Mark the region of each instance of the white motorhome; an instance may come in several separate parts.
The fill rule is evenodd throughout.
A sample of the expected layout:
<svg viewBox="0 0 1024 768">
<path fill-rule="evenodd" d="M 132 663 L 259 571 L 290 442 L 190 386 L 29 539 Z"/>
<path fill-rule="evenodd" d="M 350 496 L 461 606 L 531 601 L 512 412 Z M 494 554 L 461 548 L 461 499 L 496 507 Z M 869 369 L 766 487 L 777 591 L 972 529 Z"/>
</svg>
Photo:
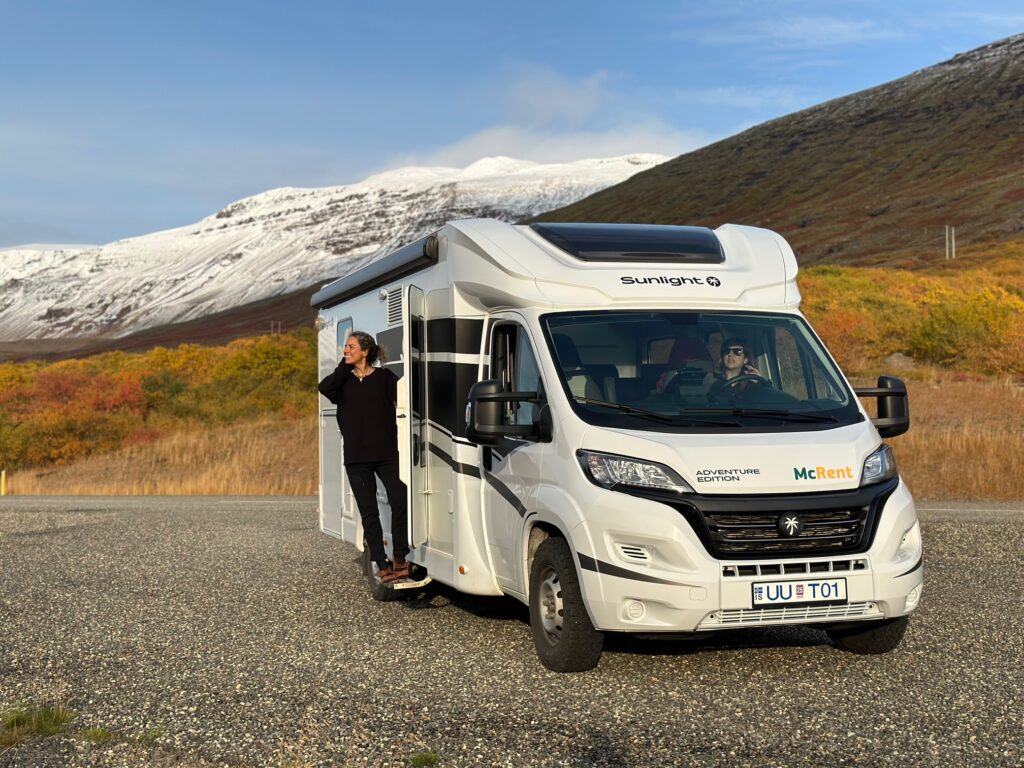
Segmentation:
<svg viewBox="0 0 1024 768">
<path fill-rule="evenodd" d="M 538 655 L 554 671 L 578 671 L 597 665 L 605 632 L 686 633 L 775 625 L 813 625 L 826 630 L 837 647 L 874 654 L 896 647 L 923 590 L 922 541 L 915 506 L 884 437 L 899 435 L 910 426 L 906 390 L 897 378 L 881 377 L 876 388 L 854 391 L 799 311 L 796 259 L 783 237 L 763 229 L 728 224 L 716 229 L 643 225 L 567 224 L 514 225 L 482 219 L 458 221 L 322 288 L 311 301 L 318 310 L 320 376 L 332 372 L 352 328 L 374 334 L 399 376 L 400 471 L 409 488 L 409 536 L 418 587 L 431 579 L 468 593 L 511 596 L 527 604 Z M 320 529 L 363 549 L 361 521 L 342 466 L 342 442 L 331 402 L 320 397 Z M 741 375 L 729 377 L 723 370 L 726 347 L 749 358 Z M 368 581 L 376 599 L 396 599 L 402 592 L 377 584 L 366 556 Z M 856 395 L 878 398 L 877 417 L 871 419 Z M 386 533 L 391 514 L 379 493 Z"/>
</svg>

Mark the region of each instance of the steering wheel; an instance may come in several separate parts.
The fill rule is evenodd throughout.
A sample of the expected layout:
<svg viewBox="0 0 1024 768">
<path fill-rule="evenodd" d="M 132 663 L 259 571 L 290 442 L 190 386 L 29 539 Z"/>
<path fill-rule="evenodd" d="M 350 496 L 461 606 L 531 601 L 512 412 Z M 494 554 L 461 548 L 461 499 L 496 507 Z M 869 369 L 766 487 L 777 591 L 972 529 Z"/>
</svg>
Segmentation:
<svg viewBox="0 0 1024 768">
<path fill-rule="evenodd" d="M 731 379 L 719 381 L 717 392 L 713 391 L 708 395 L 711 402 L 728 403 L 734 403 L 744 400 L 747 396 L 746 391 L 737 389 L 737 385 L 746 382 L 752 382 L 766 387 L 774 388 L 769 380 L 757 374 L 741 374 Z"/>
<path fill-rule="evenodd" d="M 744 381 L 752 381 L 769 387 L 773 387 L 772 383 L 764 377 L 756 374 L 742 374 L 731 379 L 725 380 L 724 388 L 733 388 L 738 384 Z"/>
</svg>

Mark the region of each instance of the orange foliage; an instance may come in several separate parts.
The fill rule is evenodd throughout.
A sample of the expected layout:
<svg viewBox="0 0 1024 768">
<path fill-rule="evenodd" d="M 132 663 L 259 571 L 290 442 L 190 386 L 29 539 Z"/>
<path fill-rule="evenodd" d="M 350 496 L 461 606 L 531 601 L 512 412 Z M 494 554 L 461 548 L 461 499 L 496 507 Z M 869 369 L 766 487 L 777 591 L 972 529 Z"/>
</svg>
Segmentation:
<svg viewBox="0 0 1024 768">
<path fill-rule="evenodd" d="M 66 463 L 123 446 L 152 443 L 170 431 L 268 418 L 290 420 L 309 416 L 316 404 L 316 364 L 312 330 L 303 330 L 296 333 L 240 340 L 218 348 L 186 344 L 174 349 L 158 348 L 143 354 L 108 353 L 81 360 L 69 360 L 51 364 L 3 364 L 0 368 L 0 467 L 11 468 Z"/>
</svg>

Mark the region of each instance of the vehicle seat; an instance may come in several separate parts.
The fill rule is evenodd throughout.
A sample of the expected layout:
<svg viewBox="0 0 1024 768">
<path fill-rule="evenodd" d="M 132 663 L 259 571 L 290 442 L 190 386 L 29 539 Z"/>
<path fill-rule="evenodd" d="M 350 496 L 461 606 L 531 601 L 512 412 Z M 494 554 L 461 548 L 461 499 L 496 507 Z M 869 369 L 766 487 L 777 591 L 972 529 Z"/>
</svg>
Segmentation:
<svg viewBox="0 0 1024 768">
<path fill-rule="evenodd" d="M 656 392 L 663 392 L 670 383 L 683 395 L 703 395 L 705 379 L 715 366 L 704 343 L 693 337 L 686 336 L 677 338 L 670 353 L 668 362 L 656 385 Z"/>
<path fill-rule="evenodd" d="M 582 364 L 576 346 L 570 337 L 564 334 L 553 334 L 552 338 L 559 363 L 571 392 L 574 396 L 598 399 L 605 399 L 600 388 L 589 371 Z"/>
<path fill-rule="evenodd" d="M 590 364 L 585 366 L 586 371 L 591 375 L 603 393 L 604 399 L 614 402 L 618 402 L 616 397 L 619 379 L 619 375 L 617 367 L 612 364 Z"/>
</svg>

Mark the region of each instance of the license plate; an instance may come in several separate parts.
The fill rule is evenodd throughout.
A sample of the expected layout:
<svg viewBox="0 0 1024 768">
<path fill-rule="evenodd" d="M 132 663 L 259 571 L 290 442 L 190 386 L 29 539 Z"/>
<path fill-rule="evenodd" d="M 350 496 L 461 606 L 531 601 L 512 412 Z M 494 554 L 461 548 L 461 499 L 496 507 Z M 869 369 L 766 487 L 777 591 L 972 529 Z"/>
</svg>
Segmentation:
<svg viewBox="0 0 1024 768">
<path fill-rule="evenodd" d="M 846 578 L 841 578 L 786 581 L 758 582 L 752 584 L 753 606 L 758 607 L 777 605 L 811 603 L 847 603 Z"/>
</svg>

